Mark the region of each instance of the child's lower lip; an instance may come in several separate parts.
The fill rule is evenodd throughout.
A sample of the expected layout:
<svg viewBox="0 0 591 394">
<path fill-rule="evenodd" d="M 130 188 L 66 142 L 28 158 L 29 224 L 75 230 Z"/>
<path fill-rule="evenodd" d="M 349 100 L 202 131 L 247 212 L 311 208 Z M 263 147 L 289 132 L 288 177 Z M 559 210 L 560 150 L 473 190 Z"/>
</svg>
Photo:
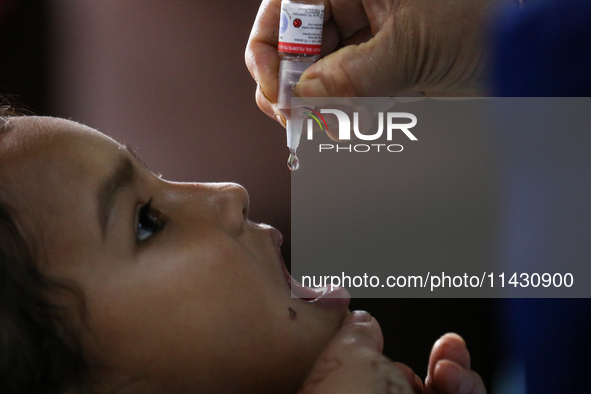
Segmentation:
<svg viewBox="0 0 591 394">
<path fill-rule="evenodd" d="M 292 297 L 301 299 L 303 301 L 326 307 L 347 307 L 350 301 L 350 296 L 348 291 L 344 288 L 336 286 L 331 288 L 330 286 L 325 288 L 311 288 L 303 285 L 291 277 L 291 275 L 287 269 L 287 268 L 281 256 L 281 262 L 285 278 L 288 286 L 291 290 Z"/>
</svg>

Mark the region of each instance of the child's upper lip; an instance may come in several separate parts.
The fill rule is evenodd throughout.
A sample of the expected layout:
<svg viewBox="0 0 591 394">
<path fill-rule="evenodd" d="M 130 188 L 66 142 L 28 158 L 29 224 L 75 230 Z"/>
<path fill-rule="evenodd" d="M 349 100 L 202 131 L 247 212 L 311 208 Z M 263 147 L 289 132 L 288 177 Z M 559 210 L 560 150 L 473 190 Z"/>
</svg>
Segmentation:
<svg viewBox="0 0 591 394">
<path fill-rule="evenodd" d="M 288 289 L 290 289 L 291 283 L 291 277 L 283 259 L 280 247 L 283 241 L 283 236 L 281 232 L 272 226 L 268 226 L 268 231 L 273 243 L 276 247 L 277 257 L 285 278 Z"/>
</svg>

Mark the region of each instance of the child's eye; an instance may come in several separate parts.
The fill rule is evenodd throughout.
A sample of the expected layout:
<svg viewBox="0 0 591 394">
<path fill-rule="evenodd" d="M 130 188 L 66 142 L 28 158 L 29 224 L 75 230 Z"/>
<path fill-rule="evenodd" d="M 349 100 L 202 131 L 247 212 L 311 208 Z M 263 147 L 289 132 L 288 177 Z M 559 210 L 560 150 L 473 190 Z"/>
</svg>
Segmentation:
<svg viewBox="0 0 591 394">
<path fill-rule="evenodd" d="M 140 208 L 137 224 L 137 231 L 136 238 L 138 243 L 145 241 L 151 237 L 163 228 L 164 222 L 158 217 L 158 213 L 153 210 L 151 206 L 151 199 L 149 202 Z"/>
</svg>

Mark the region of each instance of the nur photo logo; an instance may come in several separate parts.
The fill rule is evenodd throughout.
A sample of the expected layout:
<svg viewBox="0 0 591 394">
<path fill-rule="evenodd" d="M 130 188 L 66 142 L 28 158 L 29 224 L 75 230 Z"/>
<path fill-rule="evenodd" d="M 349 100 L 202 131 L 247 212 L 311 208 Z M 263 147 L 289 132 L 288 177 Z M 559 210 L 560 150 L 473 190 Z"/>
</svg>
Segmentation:
<svg viewBox="0 0 591 394">
<path fill-rule="evenodd" d="M 332 108 L 322 108 L 317 111 L 310 107 L 303 107 L 306 111 L 301 111 L 301 116 L 307 117 L 305 128 L 308 140 L 313 140 L 314 122 L 318 125 L 321 131 L 325 132 L 334 138 L 338 135 L 338 143 L 332 144 L 319 143 L 319 152 L 352 152 L 363 153 L 372 151 L 381 152 L 400 152 L 404 149 L 401 144 L 391 143 L 395 135 L 403 135 L 411 141 L 418 141 L 418 138 L 409 130 L 417 125 L 418 120 L 414 114 L 406 112 L 383 112 L 371 113 L 373 130 L 364 130 L 360 125 L 360 111 L 352 111 L 352 121 L 349 114 L 343 110 Z M 324 115 L 331 115 L 337 118 L 338 133 L 330 132 Z M 342 144 L 343 141 L 350 141 L 354 139 L 362 141 L 371 141 L 374 143 Z M 363 113 L 367 116 L 367 108 Z M 377 126 L 374 124 L 377 117 Z"/>
</svg>

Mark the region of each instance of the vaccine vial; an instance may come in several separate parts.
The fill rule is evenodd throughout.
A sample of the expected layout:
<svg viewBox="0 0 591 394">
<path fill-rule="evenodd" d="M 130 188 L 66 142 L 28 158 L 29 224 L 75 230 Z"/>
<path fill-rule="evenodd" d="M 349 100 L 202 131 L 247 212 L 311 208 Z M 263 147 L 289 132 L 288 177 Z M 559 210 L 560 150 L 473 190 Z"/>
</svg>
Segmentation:
<svg viewBox="0 0 591 394">
<path fill-rule="evenodd" d="M 312 63 L 320 58 L 324 12 L 324 5 L 318 1 L 305 1 L 282 0 L 281 5 L 281 13 L 279 31 L 278 54 L 282 60 L 287 60 L 300 61 Z"/>
<path fill-rule="evenodd" d="M 296 152 L 300 139 L 303 125 L 292 122 L 292 116 L 291 99 L 293 95 L 293 88 L 307 68 L 320 57 L 324 14 L 324 5 L 320 1 L 308 0 L 301 1 L 282 0 L 280 22 L 279 27 L 278 54 L 281 59 L 279 73 L 278 109 L 286 120 L 287 145 L 290 151 L 288 166 L 292 171 L 300 167 Z"/>
</svg>

